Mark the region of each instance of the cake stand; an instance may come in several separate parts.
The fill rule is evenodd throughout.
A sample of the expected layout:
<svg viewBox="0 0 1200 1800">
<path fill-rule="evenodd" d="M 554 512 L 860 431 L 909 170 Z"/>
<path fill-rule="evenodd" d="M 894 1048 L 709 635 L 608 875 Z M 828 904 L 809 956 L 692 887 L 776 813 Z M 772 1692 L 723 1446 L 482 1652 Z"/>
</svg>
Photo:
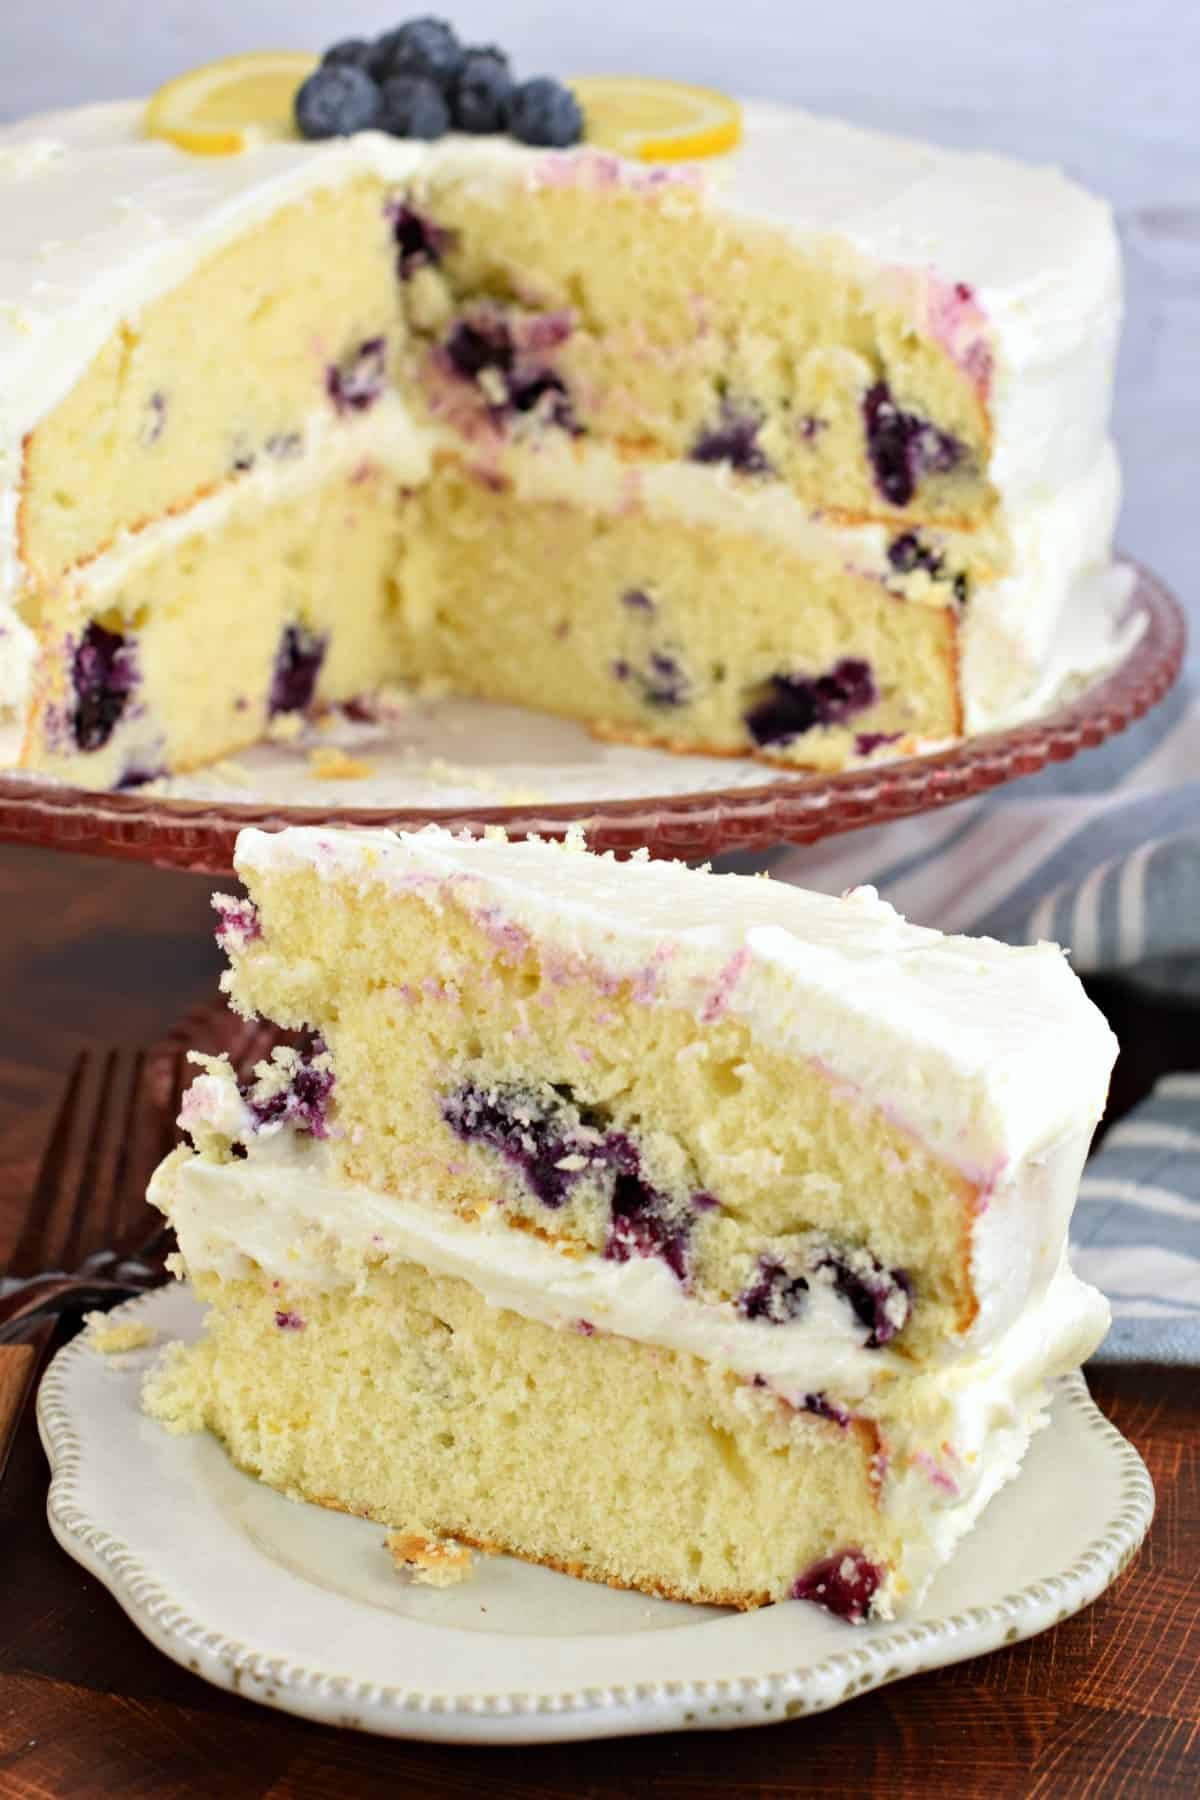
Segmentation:
<svg viewBox="0 0 1200 1800">
<path fill-rule="evenodd" d="M 386 755 L 397 776 L 360 784 L 312 779 L 322 753 L 318 732 L 299 745 L 263 747 L 235 765 L 172 781 L 169 792 L 95 793 L 12 774 L 0 778 L 0 839 L 217 875 L 229 874 L 236 835 L 245 826 L 326 825 L 414 829 L 432 823 L 473 831 L 500 824 L 513 836 L 560 836 L 575 822 L 586 827 L 591 848 L 626 853 L 646 844 L 654 854 L 694 859 L 781 843 L 802 844 L 950 804 L 1069 758 L 1123 730 L 1162 698 L 1181 669 L 1187 632 L 1181 605 L 1152 573 L 1132 564 L 1136 578 L 1128 613 L 1142 623 L 1137 639 L 1114 669 L 1029 723 L 971 739 L 943 752 L 864 767 L 835 775 L 797 774 L 738 759 L 712 759 L 598 745 L 573 724 L 477 702 L 417 703 L 387 729 Z M 369 740 L 361 746 L 368 768 L 381 747 Z"/>
</svg>

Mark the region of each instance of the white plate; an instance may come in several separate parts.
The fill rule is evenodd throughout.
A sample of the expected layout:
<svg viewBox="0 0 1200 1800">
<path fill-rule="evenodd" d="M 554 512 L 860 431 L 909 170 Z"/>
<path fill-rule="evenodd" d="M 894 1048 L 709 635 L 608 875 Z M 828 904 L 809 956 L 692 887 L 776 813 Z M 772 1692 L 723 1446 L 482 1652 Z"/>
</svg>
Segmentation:
<svg viewBox="0 0 1200 1800">
<path fill-rule="evenodd" d="M 139 1411 L 140 1385 L 164 1338 L 197 1336 L 202 1312 L 186 1288 L 174 1286 L 130 1302 L 116 1316 L 154 1325 L 159 1345 L 112 1363 L 79 1336 L 57 1356 L 42 1383 L 37 1414 L 53 1474 L 47 1511 L 59 1544 L 104 1582 L 140 1629 L 167 1655 L 219 1686 L 304 1717 L 394 1736 L 465 1742 L 535 1742 L 768 1722 L 823 1710 L 872 1687 L 1030 1637 L 1089 1604 L 1112 1582 L 1142 1541 L 1153 1513 L 1153 1490 L 1140 1457 L 1095 1408 L 1079 1375 L 1064 1380 L 1055 1399 L 1052 1428 L 1035 1439 L 1020 1477 L 998 1496 L 915 1616 L 900 1623 L 849 1627 L 801 1602 L 740 1614 L 651 1600 L 501 1558 L 478 1558 L 473 1580 L 443 1591 L 411 1586 L 393 1568 L 378 1525 L 289 1501 L 235 1470 L 208 1434 L 173 1436 Z"/>
</svg>

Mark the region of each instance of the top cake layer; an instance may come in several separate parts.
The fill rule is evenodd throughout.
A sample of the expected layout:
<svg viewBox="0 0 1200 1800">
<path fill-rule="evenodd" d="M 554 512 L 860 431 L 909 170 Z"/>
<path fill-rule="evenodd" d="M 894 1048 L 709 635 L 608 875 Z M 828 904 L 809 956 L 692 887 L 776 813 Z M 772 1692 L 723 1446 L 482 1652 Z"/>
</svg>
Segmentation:
<svg viewBox="0 0 1200 1800">
<path fill-rule="evenodd" d="M 654 997 L 712 1019 L 728 1011 L 784 1054 L 816 1058 L 829 1074 L 868 1095 L 974 1183 L 988 1189 L 1016 1162 L 1044 1156 L 1102 1111 L 1117 1043 L 1056 945 L 1016 948 L 991 940 L 949 936 L 909 923 L 869 888 L 835 899 L 767 879 L 712 875 L 667 861 L 621 862 L 583 852 L 582 843 L 475 841 L 431 828 L 410 836 L 370 831 L 242 832 L 235 861 L 241 875 L 305 864 L 325 880 L 412 889 L 454 882 L 456 897 L 504 932 L 526 932 L 570 958 L 584 958 L 622 980 L 642 976 Z"/>
<path fill-rule="evenodd" d="M 234 157 L 202 159 L 139 136 L 140 104 L 124 102 L 44 115 L 0 131 L 0 214 L 6 222 L 0 268 L 0 486 L 17 482 L 22 439 L 67 393 L 114 330 L 232 238 L 304 194 L 370 173 L 399 184 L 419 172 L 506 182 L 685 185 L 714 206 L 894 282 L 898 272 L 921 276 L 911 295 L 913 322 L 991 392 L 994 484 L 1005 495 L 1035 492 L 1090 468 L 1103 443 L 1119 304 L 1119 259 L 1109 209 L 1054 170 L 1030 168 L 995 156 L 940 150 L 759 102 L 746 107 L 743 148 L 710 164 L 660 168 L 625 164 L 587 148 L 547 154 L 498 139 L 447 139 L 429 147 L 370 133 L 322 144 L 272 143 Z M 11 525 L 3 532 L 12 580 Z"/>
</svg>

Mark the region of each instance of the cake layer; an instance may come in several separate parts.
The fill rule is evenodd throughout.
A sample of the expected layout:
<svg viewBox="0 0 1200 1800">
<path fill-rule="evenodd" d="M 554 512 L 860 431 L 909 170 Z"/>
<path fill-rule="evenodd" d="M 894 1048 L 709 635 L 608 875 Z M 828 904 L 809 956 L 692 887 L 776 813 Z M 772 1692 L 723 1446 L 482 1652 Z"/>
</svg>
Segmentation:
<svg viewBox="0 0 1200 1800">
<path fill-rule="evenodd" d="M 349 414 L 382 391 L 403 339 L 387 189 L 377 177 L 365 175 L 296 200 L 203 261 L 184 283 L 154 300 L 115 333 L 71 390 L 26 439 L 19 523 L 20 553 L 31 581 L 46 584 L 80 560 L 96 555 L 124 531 L 187 507 L 194 499 L 268 459 L 298 452 L 313 413 Z"/>
<path fill-rule="evenodd" d="M 612 1257 L 659 1256 L 690 1290 L 781 1321 L 803 1308 L 809 1287 L 833 1285 L 868 1337 L 925 1356 L 991 1344 L 1046 1287 L 1060 1259 L 1079 1171 L 1105 1093 L 1114 1040 L 1057 951 L 952 939 L 908 925 L 868 893 L 837 901 L 741 877 L 712 877 L 669 864 L 622 865 L 553 844 L 472 843 L 433 829 L 407 838 L 384 833 L 243 833 L 236 861 L 253 903 L 222 902 L 234 1005 L 322 1035 L 332 1062 L 300 1060 L 249 1097 L 257 1121 L 313 1116 L 347 1177 L 461 1214 L 488 1200 L 536 1230 Z"/>
<path fill-rule="evenodd" d="M 444 680 L 453 689 L 576 717 L 617 737 L 713 753 L 756 754 L 809 767 L 831 767 L 907 736 L 936 741 L 955 736 L 961 723 L 957 675 L 958 613 L 950 584 L 942 584 L 947 604 L 911 604 L 880 580 L 850 571 L 822 542 L 823 555 L 798 553 L 760 534 L 683 521 L 633 505 L 608 513 L 553 497 L 541 502 L 448 465 L 413 499 L 401 583 L 404 590 L 402 667 Z"/>
<path fill-rule="evenodd" d="M 381 1256 L 329 1291 L 243 1259 L 240 1279 L 195 1270 L 196 1290 L 212 1307 L 204 1341 L 169 1357 L 147 1386 L 147 1409 L 175 1429 L 212 1429 L 239 1465 L 289 1494 L 401 1527 L 412 1524 L 589 1577 L 682 1599 L 747 1607 L 792 1597 L 812 1599 L 851 1621 L 911 1604 L 998 1487 L 1014 1473 L 1049 1399 L 1038 1374 L 1050 1372 L 1063 1339 L 1044 1332 L 1035 1362 L 981 1372 L 976 1389 L 947 1400 L 909 1393 L 895 1423 L 851 1415 L 814 1394 L 800 1408 L 708 1361 L 603 1333 L 554 1328 L 492 1304 L 467 1282 Z M 956 1403 L 970 1430 L 949 1440 L 945 1434 Z M 186 1259 L 192 1238 L 185 1212 L 180 1230 Z M 169 1166 L 158 1198 L 171 1199 Z"/>
<path fill-rule="evenodd" d="M 391 672 L 385 658 L 395 635 L 395 578 L 401 526 L 396 471 L 418 479 L 426 465 L 424 448 L 397 409 L 384 408 L 362 427 L 334 430 L 308 456 L 280 450 L 234 486 L 165 528 L 145 534 L 40 594 L 40 635 L 48 649 L 38 661 L 23 761 L 88 787 L 134 786 L 170 770 L 192 767 L 258 741 L 280 716 L 336 703 L 373 690 Z"/>
</svg>

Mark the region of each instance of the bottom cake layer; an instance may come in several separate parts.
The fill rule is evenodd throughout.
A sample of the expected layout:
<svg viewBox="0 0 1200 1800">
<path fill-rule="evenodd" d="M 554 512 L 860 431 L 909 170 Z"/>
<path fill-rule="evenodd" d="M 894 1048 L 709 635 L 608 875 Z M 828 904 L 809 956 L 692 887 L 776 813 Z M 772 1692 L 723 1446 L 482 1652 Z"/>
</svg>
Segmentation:
<svg viewBox="0 0 1200 1800">
<path fill-rule="evenodd" d="M 207 1336 L 192 1348 L 172 1350 L 146 1388 L 147 1409 L 174 1430 L 212 1429 L 239 1466 L 289 1495 L 401 1527 L 413 1525 L 590 1578 L 669 1597 L 747 1608 L 792 1597 L 813 1599 L 842 1618 L 886 1617 L 915 1598 L 999 1485 L 1014 1473 L 1045 1408 L 1046 1390 L 1037 1384 L 1013 1407 L 979 1395 L 991 1422 L 967 1492 L 940 1473 L 938 1455 L 868 1416 L 853 1416 L 818 1393 L 794 1405 L 766 1386 L 692 1356 L 587 1327 L 557 1328 L 489 1303 L 470 1283 L 403 1262 L 360 1266 L 356 1283 L 323 1289 L 288 1281 L 244 1260 L 240 1277 L 197 1272 L 196 1292 L 211 1305 Z"/>
<path fill-rule="evenodd" d="M 847 1617 L 890 1610 L 901 1552 L 879 1515 L 873 1469 L 876 1434 L 865 1422 L 845 1426 L 807 1414 L 705 1363 L 615 1337 L 556 1330 L 490 1306 L 467 1285 L 408 1265 L 372 1275 L 358 1295 L 291 1292 L 265 1279 L 228 1282 L 202 1275 L 196 1291 L 213 1305 L 207 1338 L 164 1364 L 147 1389 L 148 1411 L 178 1429 L 210 1427 L 242 1468 L 290 1495 L 401 1527 L 410 1524 L 615 1585 L 693 1601 L 751 1607 L 784 1598 L 827 1573 L 829 1607 Z"/>
</svg>

